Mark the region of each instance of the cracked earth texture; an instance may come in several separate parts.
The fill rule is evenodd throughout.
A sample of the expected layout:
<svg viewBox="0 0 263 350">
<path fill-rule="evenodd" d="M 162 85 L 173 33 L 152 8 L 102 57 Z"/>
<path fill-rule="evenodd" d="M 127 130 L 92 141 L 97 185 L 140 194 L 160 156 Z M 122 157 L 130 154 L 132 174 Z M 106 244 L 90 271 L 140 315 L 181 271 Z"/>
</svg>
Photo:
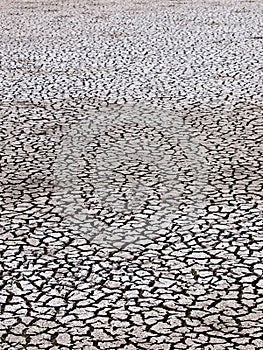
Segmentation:
<svg viewBox="0 0 263 350">
<path fill-rule="evenodd" d="M 105 349 L 148 350 L 196 349 L 211 350 L 263 350 L 263 341 L 262 180 L 262 5 L 261 1 L 202 0 L 82 1 L 0 1 L 0 33 L 1 165 L 0 186 L 1 209 L 0 262 L 1 266 L 0 319 L 0 350 L 101 350 Z"/>
</svg>

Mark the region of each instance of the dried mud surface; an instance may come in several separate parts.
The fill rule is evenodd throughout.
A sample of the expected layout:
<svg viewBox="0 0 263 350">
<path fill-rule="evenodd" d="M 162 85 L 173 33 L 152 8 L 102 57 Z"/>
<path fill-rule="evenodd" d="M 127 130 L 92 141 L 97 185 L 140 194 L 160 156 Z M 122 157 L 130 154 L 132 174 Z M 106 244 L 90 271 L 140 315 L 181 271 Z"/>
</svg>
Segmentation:
<svg viewBox="0 0 263 350">
<path fill-rule="evenodd" d="M 6 1 L 0 0 L 0 98 L 1 104 L 0 153 L 0 202 L 1 206 L 0 231 L 0 324 L 1 350 L 101 350 L 105 349 L 144 350 L 200 349 L 209 350 L 261 350 L 263 333 L 262 188 L 262 1 L 199 1 Z"/>
</svg>

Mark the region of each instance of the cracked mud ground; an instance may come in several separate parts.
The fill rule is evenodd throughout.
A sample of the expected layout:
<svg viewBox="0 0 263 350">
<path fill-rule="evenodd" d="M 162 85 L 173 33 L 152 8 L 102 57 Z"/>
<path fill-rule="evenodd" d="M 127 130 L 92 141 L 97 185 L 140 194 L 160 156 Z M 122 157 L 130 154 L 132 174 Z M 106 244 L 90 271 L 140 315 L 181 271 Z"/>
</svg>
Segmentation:
<svg viewBox="0 0 263 350">
<path fill-rule="evenodd" d="M 1 350 L 95 350 L 110 349 L 139 350 L 201 349 L 208 350 L 263 350 L 262 173 L 262 5 L 261 1 L 108 1 L 1 1 L 0 49 L 1 147 L 1 229 L 0 242 L 1 262 L 0 322 Z"/>
</svg>

